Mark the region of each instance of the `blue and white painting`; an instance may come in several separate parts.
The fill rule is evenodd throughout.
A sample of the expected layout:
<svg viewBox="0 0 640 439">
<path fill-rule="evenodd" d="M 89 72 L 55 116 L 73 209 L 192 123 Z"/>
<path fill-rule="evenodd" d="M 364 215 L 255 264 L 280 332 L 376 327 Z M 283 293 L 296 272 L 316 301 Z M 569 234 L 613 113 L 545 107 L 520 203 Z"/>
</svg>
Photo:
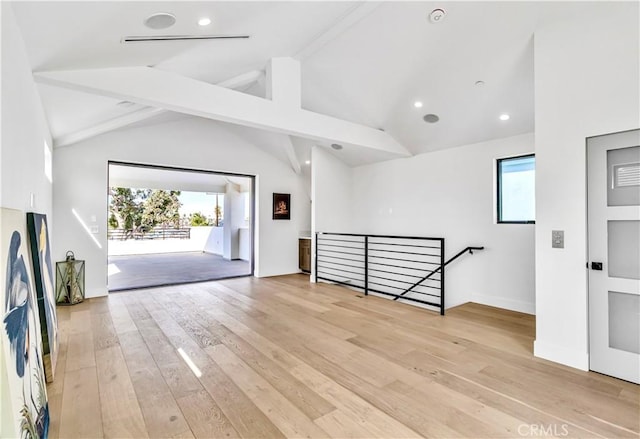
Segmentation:
<svg viewBox="0 0 640 439">
<path fill-rule="evenodd" d="M 58 350 L 58 326 L 55 301 L 55 296 L 48 230 L 46 215 L 34 213 L 27 213 L 27 223 L 31 252 L 31 260 L 33 268 L 33 277 L 37 300 L 43 347 L 43 359 L 46 382 L 53 382 Z"/>
<path fill-rule="evenodd" d="M 44 438 L 48 437 L 49 419 L 48 404 L 42 358 L 42 345 L 36 297 L 30 277 L 30 267 L 27 248 L 25 216 L 23 212 L 15 210 L 2 208 L 0 212 L 0 297 L 0 301 L 3 305 L 1 331 L 4 367 L 7 373 L 7 385 L 3 384 L 0 391 L 9 393 L 1 396 L 4 401 L 10 401 L 9 407 L 2 407 L 2 420 L 11 419 L 12 426 L 3 425 L 3 433 L 10 437 L 31 438 Z"/>
</svg>

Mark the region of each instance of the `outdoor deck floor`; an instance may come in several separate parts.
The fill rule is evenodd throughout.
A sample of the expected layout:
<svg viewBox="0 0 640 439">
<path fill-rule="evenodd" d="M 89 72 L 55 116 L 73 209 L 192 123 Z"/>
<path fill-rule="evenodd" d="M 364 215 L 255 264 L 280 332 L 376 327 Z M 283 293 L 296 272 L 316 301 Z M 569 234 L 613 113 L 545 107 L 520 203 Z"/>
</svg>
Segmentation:
<svg viewBox="0 0 640 439">
<path fill-rule="evenodd" d="M 226 261 L 222 256 L 199 252 L 183 252 L 181 253 L 170 253 L 120 256 L 109 256 L 109 266 L 108 287 L 109 291 L 115 291 L 158 286 L 213 280 L 250 274 L 250 266 L 249 262 L 241 260 Z"/>
</svg>

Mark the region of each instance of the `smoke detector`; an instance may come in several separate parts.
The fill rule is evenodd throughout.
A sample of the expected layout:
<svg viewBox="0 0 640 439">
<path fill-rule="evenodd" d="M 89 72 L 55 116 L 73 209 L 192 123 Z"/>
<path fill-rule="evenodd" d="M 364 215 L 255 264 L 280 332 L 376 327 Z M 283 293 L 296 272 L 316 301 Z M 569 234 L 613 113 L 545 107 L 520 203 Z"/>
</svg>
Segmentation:
<svg viewBox="0 0 640 439">
<path fill-rule="evenodd" d="M 428 17 L 430 22 L 434 24 L 439 23 L 443 21 L 446 14 L 445 10 L 440 8 L 437 8 L 432 11 L 431 12 Z"/>
</svg>

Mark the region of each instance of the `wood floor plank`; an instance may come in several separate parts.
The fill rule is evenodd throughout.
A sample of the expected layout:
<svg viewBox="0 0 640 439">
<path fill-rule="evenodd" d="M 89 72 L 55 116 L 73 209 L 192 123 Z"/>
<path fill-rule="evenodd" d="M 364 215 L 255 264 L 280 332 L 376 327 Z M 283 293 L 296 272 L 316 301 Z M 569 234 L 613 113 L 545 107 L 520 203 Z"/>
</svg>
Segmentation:
<svg viewBox="0 0 640 439">
<path fill-rule="evenodd" d="M 85 367 L 75 370 L 65 372 L 65 385 L 61 408 L 59 415 L 60 419 L 59 438 L 103 438 L 103 432 L 97 375 L 95 367 Z"/>
<path fill-rule="evenodd" d="M 182 397 L 177 399 L 179 405 L 196 438 L 239 438 L 240 436 L 222 411 L 211 397 L 207 391 L 201 390 Z"/>
<path fill-rule="evenodd" d="M 327 433 L 317 426 L 296 407 L 266 381 L 257 374 L 245 363 L 224 345 L 217 345 L 206 349 L 207 352 L 225 372 L 262 411 L 269 416 L 272 421 L 287 437 L 294 438 L 304 437 L 311 438 L 327 438 Z"/>
<path fill-rule="evenodd" d="M 86 331 L 83 333 L 77 333 L 79 332 L 69 334 L 68 341 L 67 359 L 65 371 L 70 372 L 89 367 L 96 367 L 93 336 L 91 331 Z"/>
<path fill-rule="evenodd" d="M 141 438 L 148 437 L 143 417 L 128 371 L 120 346 L 116 345 L 108 348 L 97 350 L 96 355 L 97 370 L 104 434 L 105 438 Z"/>
<path fill-rule="evenodd" d="M 153 438 L 160 437 L 187 437 L 192 436 L 190 428 L 151 354 L 141 334 L 137 332 L 130 332 L 119 335 L 120 344 L 130 375 L 132 384 L 141 410 L 143 415 L 148 436 Z"/>
<path fill-rule="evenodd" d="M 375 438 L 462 437 L 504 438 L 521 436 L 522 426 L 553 430 L 560 437 L 583 437 L 638 438 L 640 430 L 640 386 L 595 373 L 581 371 L 533 357 L 532 346 L 535 335 L 535 316 L 470 303 L 447 310 L 446 316 L 328 284 L 310 284 L 308 275 L 292 275 L 263 279 L 247 277 L 214 282 L 123 292 L 58 309 L 60 346 L 55 382 L 48 384 L 51 438 L 100 437 L 219 437 L 232 438 L 333 437 Z"/>
<path fill-rule="evenodd" d="M 335 410 L 335 407 L 292 376 L 272 360 L 253 347 L 241 337 L 235 334 L 212 316 L 199 310 L 192 296 L 183 295 L 185 302 L 191 305 L 189 316 L 202 323 L 203 327 L 216 334 L 222 344 L 226 346 L 246 363 L 257 373 L 295 405 L 308 417 L 313 420 Z"/>
</svg>

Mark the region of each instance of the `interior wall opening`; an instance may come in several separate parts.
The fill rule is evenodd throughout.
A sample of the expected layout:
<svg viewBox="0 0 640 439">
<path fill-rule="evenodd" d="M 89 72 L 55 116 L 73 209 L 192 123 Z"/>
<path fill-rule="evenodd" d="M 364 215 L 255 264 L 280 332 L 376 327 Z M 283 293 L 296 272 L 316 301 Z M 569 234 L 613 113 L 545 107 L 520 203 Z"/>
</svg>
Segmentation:
<svg viewBox="0 0 640 439">
<path fill-rule="evenodd" d="M 255 177 L 250 175 L 111 161 L 108 165 L 107 237 L 108 247 L 108 264 L 107 283 L 109 292 L 206 281 L 243 276 L 253 276 L 254 269 Z"/>
</svg>

